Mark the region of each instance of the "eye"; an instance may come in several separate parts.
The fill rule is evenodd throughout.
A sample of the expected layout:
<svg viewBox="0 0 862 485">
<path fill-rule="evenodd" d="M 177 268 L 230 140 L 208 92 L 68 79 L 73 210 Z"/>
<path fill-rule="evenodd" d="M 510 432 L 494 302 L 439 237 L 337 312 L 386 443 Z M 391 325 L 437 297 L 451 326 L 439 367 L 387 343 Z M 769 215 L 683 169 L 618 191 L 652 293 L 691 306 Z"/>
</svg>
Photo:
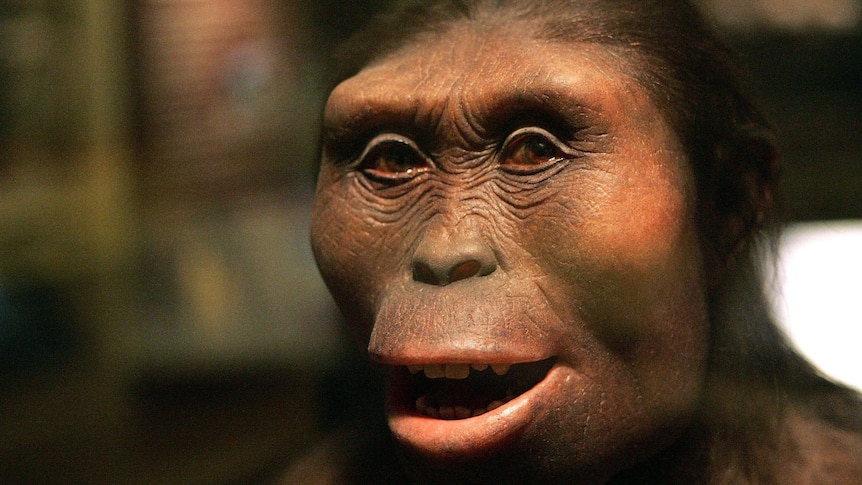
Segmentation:
<svg viewBox="0 0 862 485">
<path fill-rule="evenodd" d="M 501 167 L 509 171 L 526 174 L 541 171 L 559 162 L 572 158 L 572 154 L 566 152 L 559 141 L 549 133 L 542 130 L 533 128 L 526 130 L 518 130 L 510 136 L 504 144 L 503 155 L 501 161 Z"/>
<path fill-rule="evenodd" d="M 365 175 L 374 180 L 391 184 L 405 182 L 430 169 L 429 161 L 419 151 L 413 144 L 400 138 L 378 137 L 371 141 L 367 149 L 360 158 L 358 169 Z"/>
</svg>

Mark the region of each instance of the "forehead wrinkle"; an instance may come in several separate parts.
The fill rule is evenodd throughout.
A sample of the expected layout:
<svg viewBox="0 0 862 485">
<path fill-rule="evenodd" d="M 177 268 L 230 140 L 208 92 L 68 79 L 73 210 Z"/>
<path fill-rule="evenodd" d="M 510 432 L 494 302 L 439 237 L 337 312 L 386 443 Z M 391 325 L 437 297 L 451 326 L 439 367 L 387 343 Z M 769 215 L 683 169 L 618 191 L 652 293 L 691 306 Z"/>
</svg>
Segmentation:
<svg viewBox="0 0 862 485">
<path fill-rule="evenodd" d="M 412 120 L 419 124 L 425 124 L 425 129 L 440 127 L 457 112 L 462 103 L 456 93 L 461 90 L 472 69 L 446 68 L 464 63 L 465 48 L 470 51 L 465 54 L 471 59 L 495 59 L 497 54 L 487 52 L 487 36 L 468 33 L 471 24 L 461 24 L 446 33 L 446 37 L 409 44 L 398 50 L 374 61 L 354 76 L 344 81 L 333 90 L 325 107 L 324 124 L 326 131 L 347 136 L 371 124 L 385 125 L 397 120 L 403 122 Z M 452 37 L 462 38 L 466 34 L 471 42 L 452 41 Z M 441 135 L 440 129 L 433 129 L 430 135 Z"/>
<path fill-rule="evenodd" d="M 460 71 L 450 90 L 451 95 L 447 103 L 448 111 L 451 115 L 444 119 L 449 122 L 443 128 L 452 127 L 448 132 L 459 139 L 465 147 L 474 146 L 481 146 L 487 143 L 488 133 L 487 127 L 478 110 L 474 109 L 474 104 L 480 107 L 488 102 L 484 98 L 484 89 L 489 79 L 495 76 L 500 76 L 500 56 L 493 51 L 497 46 L 488 43 L 488 37 L 479 35 L 479 43 L 467 50 L 466 57 L 463 48 L 458 47 L 451 49 L 450 53 L 454 66 L 464 62 L 464 58 L 473 59 L 481 59 L 485 62 L 469 62 L 469 68 Z M 443 137 L 448 133 L 440 133 Z"/>
<path fill-rule="evenodd" d="M 621 82 L 627 84 L 628 72 L 610 48 L 590 43 L 569 43 L 514 35 L 510 28 L 491 31 L 468 31 L 466 40 L 459 37 L 441 40 L 406 49 L 406 57 L 414 56 L 419 62 L 434 62 L 442 56 L 426 56 L 426 52 L 448 51 L 447 62 L 428 70 L 438 78 L 457 71 L 458 82 L 451 81 L 453 88 L 451 92 L 459 97 L 457 105 L 465 123 L 461 127 L 485 137 L 499 122 L 497 114 L 506 113 L 506 105 L 517 107 L 524 104 L 532 107 L 538 102 L 546 109 L 565 109 L 575 107 L 592 106 L 594 111 L 600 111 L 610 88 L 618 88 Z M 479 38 L 478 46 L 469 41 Z M 577 69 L 579 63 L 584 69 Z"/>
<path fill-rule="evenodd" d="M 513 117 L 542 119 L 548 115 L 575 128 L 587 127 L 606 120 L 604 116 L 622 107 L 620 96 L 634 84 L 625 66 L 614 66 L 612 51 L 594 44 L 562 44 L 558 42 L 519 38 L 505 33 L 488 37 L 448 38 L 409 46 L 371 65 L 336 89 L 327 108 L 327 121 L 348 134 L 389 129 L 420 138 L 419 142 L 429 148 L 454 145 L 474 149 L 483 144 L 514 121 Z M 580 64 L 585 68 L 555 68 Z"/>
<path fill-rule="evenodd" d="M 470 100 L 476 96 L 476 90 L 481 91 L 487 75 L 494 74 L 495 70 L 483 74 L 475 69 L 456 69 L 459 64 L 463 63 L 464 52 L 460 49 L 443 49 L 447 54 L 432 55 L 430 61 L 418 61 L 430 65 L 437 63 L 438 69 L 428 69 L 437 76 L 423 78 L 416 86 L 417 99 L 424 99 L 424 104 L 431 114 L 428 119 L 433 120 L 433 124 L 426 125 L 428 133 L 433 135 L 433 140 L 438 142 L 434 148 L 439 150 L 445 147 L 458 147 L 468 150 L 475 150 L 487 143 L 486 130 L 471 108 Z M 498 56 L 483 53 L 485 49 L 484 39 L 477 45 L 472 45 L 467 50 L 471 57 L 482 59 L 494 58 Z M 452 65 L 457 67 L 449 71 L 444 67 Z M 421 87 L 427 84 L 432 88 L 426 90 Z M 446 58 L 442 63 L 438 58 Z M 440 51 L 431 47 L 431 51 Z M 485 66 L 482 70 L 489 70 Z"/>
<path fill-rule="evenodd" d="M 570 76 L 552 76 L 533 73 L 515 82 L 486 83 L 475 90 L 453 85 L 447 91 L 440 86 L 433 90 L 421 85 L 413 86 L 407 91 L 395 88 L 381 89 L 366 86 L 351 99 L 336 103 L 329 109 L 328 123 L 343 131 L 359 131 L 361 126 L 377 126 L 382 127 L 411 125 L 435 138 L 442 138 L 472 145 L 475 141 L 486 139 L 513 115 L 529 114 L 531 110 L 552 111 L 575 124 L 583 123 L 579 118 L 600 114 L 606 111 L 603 107 L 606 101 L 576 88 L 584 85 L 581 80 Z M 457 97 L 451 91 L 458 91 Z"/>
</svg>

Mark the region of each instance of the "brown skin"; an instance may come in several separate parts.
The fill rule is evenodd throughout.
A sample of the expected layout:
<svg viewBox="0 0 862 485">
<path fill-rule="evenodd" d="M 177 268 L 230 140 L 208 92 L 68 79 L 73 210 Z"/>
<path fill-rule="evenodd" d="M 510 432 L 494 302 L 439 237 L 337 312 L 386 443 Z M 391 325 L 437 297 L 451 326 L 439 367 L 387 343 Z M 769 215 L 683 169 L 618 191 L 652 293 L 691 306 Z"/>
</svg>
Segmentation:
<svg viewBox="0 0 862 485">
<path fill-rule="evenodd" d="M 525 23 L 460 22 L 443 36 L 408 44 L 340 84 L 331 94 L 325 110 L 323 158 L 313 213 L 312 242 L 321 272 L 350 323 L 367 342 L 371 358 L 393 369 L 388 423 L 416 479 L 500 482 L 529 478 L 599 484 L 670 445 L 695 411 L 705 373 L 709 331 L 703 261 L 695 214 L 696 198 L 690 165 L 669 123 L 612 48 L 591 44 L 574 45 L 533 40 Z M 433 364 L 513 364 L 555 358 L 557 363 L 540 384 L 494 411 L 467 419 L 445 420 L 421 415 L 396 390 L 405 366 Z"/>
<path fill-rule="evenodd" d="M 496 483 L 731 484 L 856 484 L 862 473 L 862 398 L 827 379 L 791 349 L 769 315 L 759 282 L 756 238 L 773 229 L 779 164 L 770 126 L 740 88 L 732 61 L 707 31 L 694 8 L 682 0 L 501 0 L 411 0 L 409 5 L 373 23 L 347 45 L 341 80 L 327 107 L 321 175 L 314 216 L 313 241 L 320 268 L 344 312 L 375 360 L 390 371 L 389 432 L 362 415 L 291 469 L 284 483 L 400 483 L 403 465 L 417 482 Z M 515 365 L 502 379 L 467 365 L 533 362 L 551 357 L 541 363 Z M 515 397 L 504 404 L 490 400 L 507 387 Z M 401 464 L 391 451 L 393 435 L 400 446 Z"/>
</svg>

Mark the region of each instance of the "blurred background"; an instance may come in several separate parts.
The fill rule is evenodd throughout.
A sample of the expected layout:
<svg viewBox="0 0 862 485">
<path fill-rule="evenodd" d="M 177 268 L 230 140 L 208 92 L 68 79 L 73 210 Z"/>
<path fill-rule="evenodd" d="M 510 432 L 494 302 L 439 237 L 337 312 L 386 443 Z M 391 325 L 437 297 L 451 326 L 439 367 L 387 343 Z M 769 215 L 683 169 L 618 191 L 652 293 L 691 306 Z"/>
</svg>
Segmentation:
<svg viewBox="0 0 862 485">
<path fill-rule="evenodd" d="M 314 183 L 317 120 L 331 75 L 332 48 L 387 2 L 272 0 L 0 0 L 0 483 L 209 484 L 261 483 L 366 404 L 360 357 L 344 335 L 339 316 L 315 270 L 308 243 L 308 210 Z M 777 311 L 807 352 L 833 359 L 822 367 L 846 382 L 857 378 L 862 322 L 857 298 L 862 285 L 862 13 L 862 0 L 701 0 L 720 32 L 740 53 L 767 113 L 779 128 L 784 155 L 788 232 L 777 282 L 788 298 L 776 297 Z M 793 305 L 816 293 L 822 299 L 800 310 Z"/>
</svg>

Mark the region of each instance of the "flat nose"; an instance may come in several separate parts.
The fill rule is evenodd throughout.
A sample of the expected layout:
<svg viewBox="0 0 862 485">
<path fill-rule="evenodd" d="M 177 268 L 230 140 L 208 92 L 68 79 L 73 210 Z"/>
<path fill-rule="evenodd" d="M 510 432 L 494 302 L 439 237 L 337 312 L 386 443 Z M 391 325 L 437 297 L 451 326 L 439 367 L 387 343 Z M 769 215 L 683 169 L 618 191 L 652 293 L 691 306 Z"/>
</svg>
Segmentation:
<svg viewBox="0 0 862 485">
<path fill-rule="evenodd" d="M 461 232 L 449 231 L 444 228 L 437 227 L 428 231 L 414 254 L 412 266 L 413 279 L 418 282 L 439 286 L 445 286 L 463 280 L 475 277 L 491 275 L 497 268 L 497 260 L 494 253 L 477 230 L 470 230 Z"/>
</svg>

